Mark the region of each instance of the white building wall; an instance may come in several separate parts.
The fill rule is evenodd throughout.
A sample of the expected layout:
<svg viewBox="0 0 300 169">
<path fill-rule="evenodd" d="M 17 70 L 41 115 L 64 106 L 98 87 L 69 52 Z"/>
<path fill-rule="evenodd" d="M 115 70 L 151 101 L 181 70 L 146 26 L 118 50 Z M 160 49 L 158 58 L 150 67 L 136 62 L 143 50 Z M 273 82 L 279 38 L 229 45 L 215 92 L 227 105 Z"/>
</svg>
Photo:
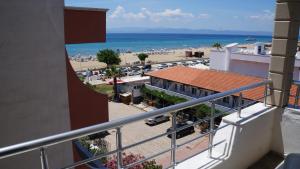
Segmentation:
<svg viewBox="0 0 300 169">
<path fill-rule="evenodd" d="M 225 71 L 226 69 L 225 64 L 226 60 L 225 56 L 225 52 L 221 51 L 213 50 L 211 50 L 210 57 L 210 69 L 217 70 Z"/>
<path fill-rule="evenodd" d="M 253 76 L 265 78 L 267 78 L 268 75 L 269 65 L 268 63 L 264 63 L 252 62 L 237 60 L 231 60 L 231 65 L 229 71 L 241 74 Z"/>
</svg>

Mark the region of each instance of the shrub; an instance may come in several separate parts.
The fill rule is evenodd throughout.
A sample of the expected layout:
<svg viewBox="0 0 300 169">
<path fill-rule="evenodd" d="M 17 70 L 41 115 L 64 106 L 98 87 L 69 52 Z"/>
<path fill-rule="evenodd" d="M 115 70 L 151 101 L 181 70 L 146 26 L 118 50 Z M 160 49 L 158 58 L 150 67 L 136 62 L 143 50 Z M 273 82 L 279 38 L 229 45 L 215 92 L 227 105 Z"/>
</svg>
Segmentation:
<svg viewBox="0 0 300 169">
<path fill-rule="evenodd" d="M 155 98 L 159 100 L 158 101 L 162 100 L 168 102 L 170 104 L 176 104 L 180 103 L 185 102 L 188 100 L 186 99 L 175 96 L 173 96 L 166 94 L 167 93 L 161 91 L 151 90 L 145 87 L 144 86 L 141 90 L 144 95 L 144 97 L 147 97 L 147 95 L 151 95 L 155 97 L 157 97 Z"/>
<path fill-rule="evenodd" d="M 128 165 L 135 162 L 139 161 L 145 158 L 145 157 L 139 154 L 128 153 L 130 154 L 123 153 L 122 156 L 122 164 L 124 165 Z M 147 161 L 140 164 L 134 165 L 136 166 L 129 167 L 129 169 L 162 169 L 162 166 L 156 164 L 155 160 L 150 160 L 152 161 Z M 117 158 L 118 157 L 114 156 L 109 160 L 108 160 L 105 166 L 106 167 L 109 169 L 117 169 Z"/>
</svg>

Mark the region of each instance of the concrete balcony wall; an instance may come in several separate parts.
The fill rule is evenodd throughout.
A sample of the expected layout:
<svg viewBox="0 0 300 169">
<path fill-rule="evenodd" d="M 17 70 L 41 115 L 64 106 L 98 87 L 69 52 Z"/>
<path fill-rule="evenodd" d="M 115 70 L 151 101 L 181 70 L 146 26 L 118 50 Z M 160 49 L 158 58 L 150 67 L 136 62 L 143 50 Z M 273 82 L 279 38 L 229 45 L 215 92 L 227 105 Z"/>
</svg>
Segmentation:
<svg viewBox="0 0 300 169">
<path fill-rule="evenodd" d="M 277 125 L 281 127 L 279 131 L 281 131 L 282 132 L 277 134 L 280 136 L 282 136 L 283 152 L 284 154 L 295 153 L 300 153 L 300 146 L 299 142 L 300 138 L 300 110 L 298 110 L 287 108 L 282 115 L 282 118 L 279 118 L 281 125 Z"/>
<path fill-rule="evenodd" d="M 263 103 L 258 103 L 242 110 L 242 118 L 238 118 L 236 113 L 224 117 L 220 126 L 221 127 L 227 124 L 231 124 L 228 126 L 223 128 L 216 132 L 213 143 L 218 145 L 213 148 L 212 157 L 209 157 L 207 151 L 197 155 L 179 164 L 175 169 L 205 169 L 211 168 L 216 169 L 245 169 L 257 161 L 267 153 L 272 150 L 281 148 L 282 144 L 274 143 L 274 139 L 280 135 L 275 126 L 280 122 L 275 115 L 283 111 L 281 108 L 273 107 L 265 107 Z"/>
</svg>

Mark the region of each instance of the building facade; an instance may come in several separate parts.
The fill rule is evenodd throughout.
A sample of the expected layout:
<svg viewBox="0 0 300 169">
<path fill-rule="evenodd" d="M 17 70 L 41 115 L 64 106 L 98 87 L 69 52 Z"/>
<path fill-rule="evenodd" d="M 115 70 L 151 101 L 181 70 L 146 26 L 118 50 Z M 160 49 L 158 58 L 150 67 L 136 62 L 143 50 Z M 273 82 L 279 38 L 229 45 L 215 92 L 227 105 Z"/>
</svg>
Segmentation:
<svg viewBox="0 0 300 169">
<path fill-rule="evenodd" d="M 271 50 L 267 48 L 264 43 L 257 43 L 253 44 L 251 48 L 239 48 L 237 43 L 233 43 L 225 46 L 223 50 L 211 50 L 210 57 L 210 69 L 216 70 L 227 71 L 238 73 L 246 75 L 255 76 L 264 78 L 268 77 L 269 68 L 271 60 Z M 293 73 L 293 80 L 300 80 L 300 52 L 296 52 L 295 61 Z"/>
<path fill-rule="evenodd" d="M 198 69 L 180 66 L 175 67 L 162 70 L 156 71 L 146 74 L 150 76 L 150 85 L 146 85 L 149 89 L 162 91 L 168 94 L 188 99 L 189 100 L 203 97 L 215 94 L 227 90 L 237 88 L 241 86 L 262 81 L 263 79 L 259 78 L 221 71 L 205 70 Z M 225 97 L 217 102 L 219 105 L 230 108 L 236 107 L 238 104 L 239 94 Z M 245 103 L 257 100 L 258 102 L 260 97 L 259 91 L 251 91 L 243 97 L 242 103 Z"/>
</svg>

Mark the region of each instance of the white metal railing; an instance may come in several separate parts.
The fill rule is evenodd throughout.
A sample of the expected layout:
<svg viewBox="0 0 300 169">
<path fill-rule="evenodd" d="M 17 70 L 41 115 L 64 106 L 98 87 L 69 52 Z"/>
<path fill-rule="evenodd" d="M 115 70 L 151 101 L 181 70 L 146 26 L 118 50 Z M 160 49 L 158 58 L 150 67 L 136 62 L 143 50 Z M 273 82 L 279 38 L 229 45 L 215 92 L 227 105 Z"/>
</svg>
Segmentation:
<svg viewBox="0 0 300 169">
<path fill-rule="evenodd" d="M 116 129 L 116 150 L 110 151 L 106 153 L 102 154 L 62 167 L 62 169 L 73 168 L 117 153 L 117 163 L 118 169 L 125 169 L 147 161 L 165 153 L 171 152 L 171 165 L 165 168 L 174 168 L 180 162 L 176 160 L 176 150 L 181 147 L 205 136 L 209 136 L 209 143 L 208 147 L 200 152 L 198 153 L 208 150 L 211 157 L 213 147 L 221 143 L 213 144 L 213 138 L 216 131 L 221 129 L 231 124 L 229 124 L 215 129 L 214 119 L 228 112 L 223 112 L 215 115 L 215 102 L 219 99 L 238 93 L 239 93 L 239 105 L 230 111 L 233 112 L 237 110 L 239 118 L 240 116 L 242 108 L 254 103 L 255 101 L 242 105 L 242 93 L 243 91 L 265 86 L 265 91 L 262 97 L 257 99 L 266 99 L 267 95 L 267 88 L 271 81 L 267 80 L 261 82 L 249 85 L 243 87 L 197 99 L 192 100 L 160 109 L 154 110 L 150 112 L 136 115 L 96 125 L 51 136 L 26 142 L 6 147 L 0 148 L 0 160 L 6 158 L 20 154 L 36 150 L 40 150 L 41 166 L 42 169 L 49 169 L 47 155 L 46 153 L 47 147 L 74 140 L 86 136 L 112 129 Z M 172 130 L 144 140 L 123 147 L 122 138 L 122 127 L 131 123 L 146 119 L 152 117 L 167 114 L 171 112 L 172 118 Z M 143 159 L 127 165 L 122 165 L 122 153 L 128 149 L 148 142 L 168 135 L 171 135 L 171 147 Z M 176 121 L 176 115 L 178 111 L 193 107 L 204 103 L 206 102 L 211 102 L 211 116 L 196 121 L 192 123 L 179 128 L 177 128 Z M 181 144 L 176 144 L 176 133 L 182 130 L 208 120 L 210 120 L 210 130 L 204 134 L 198 136 Z M 189 156 L 185 159 L 191 158 Z"/>
</svg>

